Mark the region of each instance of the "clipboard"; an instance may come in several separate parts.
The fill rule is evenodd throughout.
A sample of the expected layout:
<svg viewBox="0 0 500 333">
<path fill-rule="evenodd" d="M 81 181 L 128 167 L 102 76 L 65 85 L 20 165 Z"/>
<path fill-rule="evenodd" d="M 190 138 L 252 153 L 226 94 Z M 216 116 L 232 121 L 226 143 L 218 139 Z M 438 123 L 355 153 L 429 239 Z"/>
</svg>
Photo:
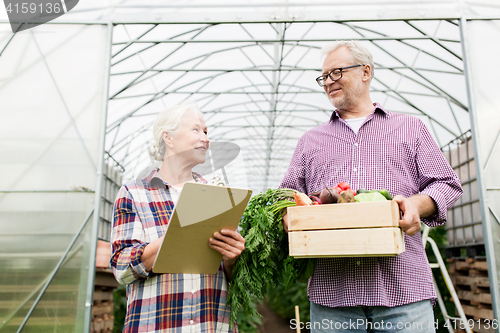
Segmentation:
<svg viewBox="0 0 500 333">
<path fill-rule="evenodd" d="M 214 274 L 217 272 L 222 261 L 222 255 L 209 246 L 209 240 L 215 232 L 224 229 L 236 230 L 239 223 L 252 194 L 251 190 L 195 183 L 185 183 L 171 217 L 162 243 L 157 254 L 152 270 L 156 273 Z"/>
</svg>

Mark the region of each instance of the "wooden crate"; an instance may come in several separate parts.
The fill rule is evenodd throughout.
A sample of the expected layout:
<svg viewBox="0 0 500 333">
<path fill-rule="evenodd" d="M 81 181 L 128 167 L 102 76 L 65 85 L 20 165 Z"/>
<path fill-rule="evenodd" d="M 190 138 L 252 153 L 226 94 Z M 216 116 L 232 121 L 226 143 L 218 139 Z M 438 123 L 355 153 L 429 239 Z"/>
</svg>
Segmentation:
<svg viewBox="0 0 500 333">
<path fill-rule="evenodd" d="M 289 245 L 289 255 L 298 258 L 365 256 L 395 256 L 405 251 L 404 236 L 399 226 L 399 209 L 397 203 L 393 201 L 381 201 L 376 202 L 337 204 L 293 207 L 288 207 L 288 215 L 290 220 Z"/>
<path fill-rule="evenodd" d="M 93 299 L 91 333 L 109 333 L 113 332 L 114 316 L 113 291 L 118 285 L 110 269 L 108 268 L 100 268 L 96 268 L 95 285 Z"/>
<path fill-rule="evenodd" d="M 491 323 L 494 318 L 493 314 L 491 294 L 489 287 L 488 269 L 486 260 L 483 258 L 455 258 L 453 259 L 447 259 L 449 266 L 448 270 L 464 312 L 472 326 L 471 327 L 473 331 L 478 333 L 495 332 L 491 327 Z M 456 332 L 466 332 L 463 330 L 456 330 Z"/>
</svg>

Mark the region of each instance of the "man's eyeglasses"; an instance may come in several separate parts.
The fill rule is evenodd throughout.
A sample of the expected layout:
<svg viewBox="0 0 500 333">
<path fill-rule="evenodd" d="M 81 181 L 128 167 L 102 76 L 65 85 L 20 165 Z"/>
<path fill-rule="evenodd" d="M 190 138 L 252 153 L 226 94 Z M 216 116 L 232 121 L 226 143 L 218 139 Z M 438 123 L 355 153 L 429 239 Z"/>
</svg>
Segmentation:
<svg viewBox="0 0 500 333">
<path fill-rule="evenodd" d="M 328 77 L 334 82 L 341 79 L 343 74 L 343 70 L 356 67 L 363 66 L 365 65 L 363 64 L 359 64 L 355 65 L 333 69 L 330 73 L 323 75 L 320 76 L 316 78 L 316 81 L 320 87 L 323 87 Z"/>
</svg>

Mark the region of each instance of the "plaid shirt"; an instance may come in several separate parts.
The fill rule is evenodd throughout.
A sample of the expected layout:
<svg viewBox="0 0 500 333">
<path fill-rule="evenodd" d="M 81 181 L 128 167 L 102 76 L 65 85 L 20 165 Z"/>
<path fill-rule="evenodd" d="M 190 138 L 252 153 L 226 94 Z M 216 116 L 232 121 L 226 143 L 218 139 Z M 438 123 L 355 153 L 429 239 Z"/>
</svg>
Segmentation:
<svg viewBox="0 0 500 333">
<path fill-rule="evenodd" d="M 146 245 L 164 235 L 174 207 L 172 196 L 174 189 L 159 177 L 157 170 L 153 170 L 146 178 L 128 183 L 121 187 L 114 207 L 113 226 L 111 235 L 112 249 L 111 265 L 116 279 L 123 284 L 127 284 L 127 311 L 123 332 L 237 332 L 236 324 L 231 331 L 229 324 L 230 307 L 226 303 L 228 285 L 221 266 L 217 274 L 158 274 L 147 272 L 141 260 L 141 256 Z M 200 175 L 192 173 L 196 181 L 206 183 Z"/>
<path fill-rule="evenodd" d="M 288 169 L 280 186 L 308 193 L 346 181 L 355 189 L 387 189 L 393 195 L 409 196 L 420 193 L 430 196 L 437 205 L 437 215 L 421 220 L 429 226 L 443 225 L 446 221 L 447 211 L 460 196 L 462 191 L 459 179 L 447 162 L 422 121 L 412 116 L 387 112 L 376 103 L 374 112 L 367 117 L 356 135 L 335 110 L 329 121 L 305 133 L 299 141 Z M 412 236 L 404 235 L 406 251 L 395 257 L 366 257 L 324 258 L 318 259 L 313 276 L 309 279 L 308 290 L 309 298 L 312 302 L 329 307 L 352 306 L 383 306 L 392 307 L 428 299 L 436 300 L 431 271 L 420 234 Z"/>
</svg>

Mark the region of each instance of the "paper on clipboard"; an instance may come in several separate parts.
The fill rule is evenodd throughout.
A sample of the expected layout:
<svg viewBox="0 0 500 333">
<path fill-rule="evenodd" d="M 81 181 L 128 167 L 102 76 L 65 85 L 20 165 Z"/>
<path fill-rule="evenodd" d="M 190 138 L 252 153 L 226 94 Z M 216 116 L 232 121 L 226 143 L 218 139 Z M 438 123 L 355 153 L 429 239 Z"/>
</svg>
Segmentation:
<svg viewBox="0 0 500 333">
<path fill-rule="evenodd" d="M 250 199 L 252 191 L 247 189 L 240 189 L 196 183 L 185 183 L 182 190 L 169 222 L 167 231 L 159 250 L 153 266 L 153 273 L 175 273 L 216 274 L 222 261 L 222 255 L 218 252 L 209 247 L 209 239 L 215 232 L 225 228 L 235 230 Z"/>
</svg>

